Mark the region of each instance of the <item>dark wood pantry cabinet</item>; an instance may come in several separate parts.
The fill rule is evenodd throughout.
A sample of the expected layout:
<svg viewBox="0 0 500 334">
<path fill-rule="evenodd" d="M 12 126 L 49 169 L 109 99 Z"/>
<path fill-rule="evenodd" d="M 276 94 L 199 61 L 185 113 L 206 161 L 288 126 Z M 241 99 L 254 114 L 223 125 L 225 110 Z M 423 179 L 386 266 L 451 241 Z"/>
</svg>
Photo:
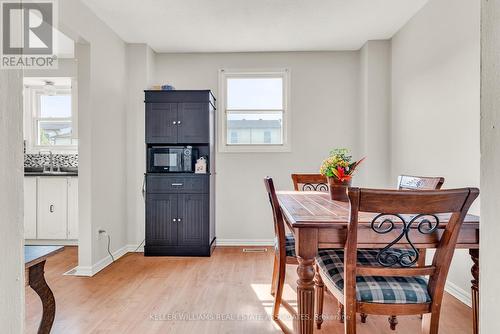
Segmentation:
<svg viewBox="0 0 500 334">
<path fill-rule="evenodd" d="M 145 207 L 146 225 L 145 256 L 210 256 L 215 244 L 215 182 L 214 125 L 215 99 L 210 91 L 145 91 L 146 129 L 146 147 L 192 147 L 199 155 L 208 158 L 207 174 L 163 172 L 159 173 L 147 173 L 145 183 L 146 203 Z"/>
</svg>

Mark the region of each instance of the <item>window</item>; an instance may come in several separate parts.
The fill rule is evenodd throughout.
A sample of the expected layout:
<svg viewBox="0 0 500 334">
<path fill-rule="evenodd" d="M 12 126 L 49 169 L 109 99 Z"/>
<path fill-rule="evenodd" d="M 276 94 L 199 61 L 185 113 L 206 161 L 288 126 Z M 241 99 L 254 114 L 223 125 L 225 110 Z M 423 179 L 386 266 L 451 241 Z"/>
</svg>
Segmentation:
<svg viewBox="0 0 500 334">
<path fill-rule="evenodd" d="M 272 140 L 271 135 L 271 131 L 265 131 L 264 134 L 264 143 L 271 143 Z"/>
<path fill-rule="evenodd" d="M 219 80 L 221 94 L 219 108 L 221 115 L 221 131 L 219 131 L 219 150 L 225 152 L 242 152 L 289 151 L 289 140 L 288 136 L 289 118 L 288 88 L 289 70 L 249 71 L 221 70 Z"/>
<path fill-rule="evenodd" d="M 73 98 L 70 77 L 64 80 L 65 84 L 60 84 L 56 85 L 49 81 L 45 84 L 37 78 L 25 78 L 25 89 L 24 93 L 25 101 L 25 127 L 24 127 L 27 152 L 36 152 L 42 149 L 48 149 L 56 151 L 73 151 L 77 150 L 77 140 L 75 137 L 73 120 L 75 116 L 75 108 L 76 104 Z"/>
<path fill-rule="evenodd" d="M 231 134 L 231 138 L 230 143 L 233 144 L 237 144 L 238 142 L 238 132 L 236 131 L 232 131 Z"/>
<path fill-rule="evenodd" d="M 71 101 L 71 95 L 65 92 L 59 92 L 55 95 L 46 95 L 42 93 L 37 94 L 38 105 L 35 129 L 36 146 L 51 146 L 72 145 L 72 124 Z"/>
</svg>

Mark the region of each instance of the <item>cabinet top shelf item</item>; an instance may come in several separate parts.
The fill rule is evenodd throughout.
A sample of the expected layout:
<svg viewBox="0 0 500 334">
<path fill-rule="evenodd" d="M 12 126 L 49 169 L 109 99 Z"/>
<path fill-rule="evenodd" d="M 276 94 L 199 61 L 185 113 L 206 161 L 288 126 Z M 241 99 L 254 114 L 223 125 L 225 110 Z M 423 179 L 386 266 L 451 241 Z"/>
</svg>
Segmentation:
<svg viewBox="0 0 500 334">
<path fill-rule="evenodd" d="M 166 102 L 210 102 L 215 109 L 215 104 L 216 98 L 210 90 L 173 90 L 169 91 L 165 90 L 145 90 L 145 103 Z"/>
</svg>

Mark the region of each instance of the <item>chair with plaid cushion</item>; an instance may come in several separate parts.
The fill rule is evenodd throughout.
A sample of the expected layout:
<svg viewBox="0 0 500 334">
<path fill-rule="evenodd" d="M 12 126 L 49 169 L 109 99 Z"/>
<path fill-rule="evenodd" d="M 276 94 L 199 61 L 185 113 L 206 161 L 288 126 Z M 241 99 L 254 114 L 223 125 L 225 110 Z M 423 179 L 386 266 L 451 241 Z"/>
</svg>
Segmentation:
<svg viewBox="0 0 500 334">
<path fill-rule="evenodd" d="M 440 190 L 445 181 L 444 177 L 426 177 L 406 175 L 399 175 L 398 178 L 398 190 L 412 190 L 416 191 L 425 190 Z M 426 258 L 426 249 L 418 249 L 419 255 L 417 266 L 425 266 Z M 389 320 L 391 325 L 391 329 L 395 330 L 398 322 L 396 316 L 392 315 Z M 361 320 L 364 324 L 367 318 L 367 314 L 361 313 Z"/>
<path fill-rule="evenodd" d="M 349 334 L 356 334 L 356 313 L 383 315 L 411 315 L 424 314 L 422 325 L 422 333 L 438 334 L 440 310 L 446 279 L 460 229 L 467 211 L 480 192 L 477 188 L 470 188 L 447 190 L 410 191 L 400 190 L 382 190 L 349 188 L 350 217 L 345 250 L 320 250 L 316 259 L 320 279 L 344 306 L 345 332 Z M 418 261 L 419 253 L 412 242 L 420 234 L 433 234 L 437 245 L 432 264 L 428 266 L 415 266 Z M 365 236 L 369 233 L 376 233 L 378 237 L 388 241 L 388 245 L 380 250 L 358 250 L 358 231 L 360 236 Z M 370 224 L 358 224 L 358 212 L 377 214 Z M 448 223 L 440 224 L 441 215 L 449 215 Z"/>
<path fill-rule="evenodd" d="M 282 299 L 286 269 L 286 264 L 298 264 L 295 252 L 295 240 L 292 234 L 287 234 L 285 228 L 285 224 L 279 205 L 275 190 L 274 184 L 272 178 L 266 177 L 264 181 L 271 206 L 273 215 L 275 235 L 275 253 L 273 274 L 272 278 L 271 293 L 274 297 L 273 312 L 273 319 L 277 321 L 281 304 L 285 303 Z"/>
</svg>

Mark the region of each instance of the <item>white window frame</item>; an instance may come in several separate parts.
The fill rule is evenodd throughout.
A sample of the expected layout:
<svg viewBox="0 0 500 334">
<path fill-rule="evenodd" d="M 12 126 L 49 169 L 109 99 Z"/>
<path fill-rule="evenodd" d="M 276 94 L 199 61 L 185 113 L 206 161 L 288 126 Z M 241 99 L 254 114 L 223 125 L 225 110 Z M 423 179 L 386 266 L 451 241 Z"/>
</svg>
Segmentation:
<svg viewBox="0 0 500 334">
<path fill-rule="evenodd" d="M 43 86 L 32 86 L 25 86 L 25 100 L 24 104 L 25 110 L 25 129 L 26 133 L 25 137 L 26 141 L 26 153 L 37 153 L 41 150 L 49 150 L 55 153 L 73 153 L 78 151 L 78 144 L 76 143 L 72 145 L 38 145 L 38 120 L 49 120 L 52 118 L 43 118 L 39 116 L 40 104 L 40 95 L 46 95 Z M 75 116 L 76 111 L 73 93 L 74 91 L 72 87 L 62 86 L 55 86 L 56 91 L 56 95 L 71 95 L 72 99 L 72 104 L 71 117 L 67 118 L 53 118 L 53 120 L 62 121 L 71 121 L 73 132 L 75 131 Z"/>
<path fill-rule="evenodd" d="M 218 115 L 219 120 L 218 125 L 218 146 L 219 152 L 291 152 L 291 118 L 290 95 L 290 70 L 286 68 L 278 69 L 219 69 L 219 86 Z M 227 144 L 227 94 L 227 79 L 235 77 L 240 78 L 263 78 L 267 77 L 278 78 L 282 78 L 283 82 L 283 96 L 282 137 L 283 140 L 281 144 Z M 252 112 L 252 110 L 241 110 L 247 113 Z"/>
</svg>

